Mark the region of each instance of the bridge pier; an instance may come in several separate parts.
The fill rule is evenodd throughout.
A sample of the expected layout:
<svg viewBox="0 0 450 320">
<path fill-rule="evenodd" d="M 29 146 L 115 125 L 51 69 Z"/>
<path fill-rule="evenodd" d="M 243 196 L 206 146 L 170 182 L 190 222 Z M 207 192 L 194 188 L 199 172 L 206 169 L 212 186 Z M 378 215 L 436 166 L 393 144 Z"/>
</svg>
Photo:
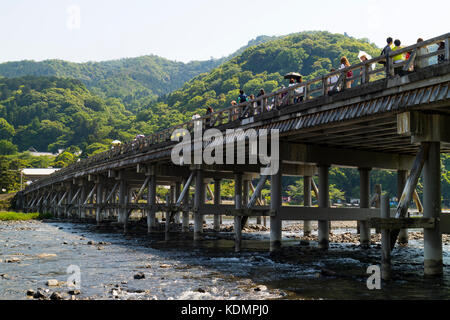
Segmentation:
<svg viewBox="0 0 450 320">
<path fill-rule="evenodd" d="M 424 173 L 424 218 L 439 218 L 441 214 L 441 187 L 440 183 L 441 175 L 440 148 L 440 142 L 427 142 L 430 146 L 428 156 L 425 162 L 423 171 Z M 439 222 L 437 219 L 435 228 L 431 229 L 424 229 L 424 274 L 427 276 L 441 276 L 443 273 L 443 263 L 442 236 Z"/>
<path fill-rule="evenodd" d="M 117 219 L 118 223 L 124 224 L 125 223 L 126 215 L 126 208 L 125 208 L 127 201 L 127 186 L 126 181 L 123 176 L 122 172 L 121 171 L 119 181 L 120 179 L 119 190 L 119 204 L 118 217 Z"/>
<path fill-rule="evenodd" d="M 401 197 L 407 180 L 408 172 L 407 170 L 398 170 L 397 173 L 397 198 L 400 199 Z M 398 238 L 398 243 L 402 245 L 407 245 L 409 241 L 408 230 L 409 229 L 401 229 Z"/>
<path fill-rule="evenodd" d="M 101 206 L 103 203 L 103 184 L 99 181 L 101 180 L 97 180 L 98 184 L 97 182 L 96 199 L 96 219 L 97 225 L 101 225 L 100 224 L 103 220 Z"/>
<path fill-rule="evenodd" d="M 279 216 L 278 211 L 282 204 L 282 170 L 280 165 L 279 171 L 271 176 L 271 210 L 275 210 L 276 212 L 275 216 L 270 216 L 270 250 L 271 252 L 275 251 L 281 247 L 282 233 L 282 221 Z"/>
<path fill-rule="evenodd" d="M 329 165 L 319 165 L 319 208 L 329 208 Z M 325 220 L 318 220 L 318 245 L 320 249 L 325 249 L 325 250 L 329 248 L 329 221 Z"/>
<path fill-rule="evenodd" d="M 68 191 L 66 198 L 64 202 L 65 204 L 65 218 L 68 219 L 69 219 L 71 210 L 70 209 L 69 205 L 71 204 L 72 200 L 72 185 L 68 185 L 67 188 L 67 193 Z"/>
<path fill-rule="evenodd" d="M 195 194 L 194 195 L 194 242 L 198 241 L 202 239 L 203 227 L 203 215 L 199 212 L 200 207 L 205 203 L 205 185 L 203 180 L 204 178 L 204 171 L 200 168 L 196 168 Z"/>
<path fill-rule="evenodd" d="M 242 209 L 243 197 L 243 174 L 241 173 L 235 173 L 235 209 Z M 234 219 L 235 246 L 235 252 L 240 252 L 241 250 L 242 238 L 242 223 L 243 217 L 239 216 L 235 216 Z"/>
<path fill-rule="evenodd" d="M 243 180 L 242 197 L 242 204 L 244 208 L 246 208 L 248 204 L 249 200 L 249 190 L 250 186 L 249 185 L 251 182 L 252 181 L 247 179 L 249 178 Z M 241 229 L 248 225 L 248 223 L 249 219 L 246 219 L 245 224 L 241 226 Z"/>
<path fill-rule="evenodd" d="M 219 179 L 214 179 L 214 204 L 216 205 L 220 205 L 221 203 L 221 180 Z M 214 225 L 213 227 L 215 232 L 219 232 L 220 231 L 221 221 L 221 215 L 215 214 L 214 217 Z"/>
<path fill-rule="evenodd" d="M 311 207 L 312 203 L 311 192 L 312 177 L 310 176 L 304 176 L 304 184 L 303 188 L 304 202 L 304 206 L 307 207 Z M 309 220 L 304 220 L 303 229 L 303 236 L 307 237 L 311 235 L 312 228 L 311 227 L 311 221 Z"/>
<path fill-rule="evenodd" d="M 186 193 L 185 191 L 184 197 L 182 203 L 183 203 L 182 220 L 182 232 L 185 233 L 189 232 L 189 191 L 188 189 Z M 188 179 L 185 178 L 183 181 L 183 188 L 185 188 L 187 184 L 188 180 Z"/>
<path fill-rule="evenodd" d="M 175 191 L 173 203 L 176 204 L 177 201 L 181 194 L 181 182 L 177 181 L 175 184 Z M 175 213 L 174 217 L 174 221 L 177 225 L 178 224 L 181 222 L 180 219 L 180 213 L 179 211 Z"/>
<path fill-rule="evenodd" d="M 154 231 L 156 227 L 156 206 L 155 208 L 156 202 L 156 177 L 153 166 L 150 170 L 149 174 L 150 178 L 148 185 L 147 206 L 148 204 L 147 213 L 147 230 L 148 234 L 152 233 L 152 231 Z"/>
<path fill-rule="evenodd" d="M 81 180 L 79 185 L 81 189 L 78 199 L 78 216 L 80 220 L 85 218 L 86 216 L 86 212 L 84 206 L 84 202 L 86 198 L 86 185 L 85 181 Z"/>
<path fill-rule="evenodd" d="M 367 168 L 359 168 L 360 178 L 360 208 L 370 208 L 370 173 L 371 169 Z M 367 248 L 370 246 L 371 238 L 371 232 L 368 221 L 359 221 L 360 231 L 360 244 L 362 248 Z"/>
</svg>

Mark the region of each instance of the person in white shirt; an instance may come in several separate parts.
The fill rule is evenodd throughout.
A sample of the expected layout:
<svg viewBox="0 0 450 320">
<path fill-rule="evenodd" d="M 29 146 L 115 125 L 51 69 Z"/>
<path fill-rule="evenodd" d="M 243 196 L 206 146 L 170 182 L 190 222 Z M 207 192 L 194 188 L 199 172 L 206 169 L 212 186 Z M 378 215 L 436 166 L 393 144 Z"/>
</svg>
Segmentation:
<svg viewBox="0 0 450 320">
<path fill-rule="evenodd" d="M 338 80 L 338 76 L 336 75 L 334 75 L 328 78 L 328 83 L 329 87 L 328 90 L 334 89 L 333 88 L 337 82 Z M 331 72 L 335 72 L 335 69 L 333 68 L 329 71 Z M 339 87 L 336 87 L 336 91 L 339 91 Z"/>
<path fill-rule="evenodd" d="M 302 86 L 295 89 L 295 95 L 297 96 L 296 99 L 295 103 L 300 102 L 304 100 L 304 86 Z M 302 77 L 298 77 L 300 78 L 297 78 L 297 82 L 296 85 L 302 83 Z"/>
</svg>

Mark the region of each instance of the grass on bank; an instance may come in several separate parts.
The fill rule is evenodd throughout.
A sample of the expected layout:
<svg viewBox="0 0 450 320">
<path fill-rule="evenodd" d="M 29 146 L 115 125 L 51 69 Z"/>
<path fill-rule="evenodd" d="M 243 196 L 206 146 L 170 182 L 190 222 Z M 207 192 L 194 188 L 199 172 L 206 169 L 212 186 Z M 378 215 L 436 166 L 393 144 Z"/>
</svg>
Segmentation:
<svg viewBox="0 0 450 320">
<path fill-rule="evenodd" d="M 49 213 L 31 213 L 11 212 L 7 212 L 1 211 L 0 214 L 0 221 L 19 221 L 34 220 L 38 220 L 49 219 L 53 216 Z"/>
</svg>

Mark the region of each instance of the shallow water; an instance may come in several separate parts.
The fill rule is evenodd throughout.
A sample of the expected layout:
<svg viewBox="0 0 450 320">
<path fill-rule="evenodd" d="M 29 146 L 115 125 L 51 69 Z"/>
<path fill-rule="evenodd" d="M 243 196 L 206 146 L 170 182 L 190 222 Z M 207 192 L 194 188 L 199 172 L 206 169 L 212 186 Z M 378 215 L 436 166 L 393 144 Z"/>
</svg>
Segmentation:
<svg viewBox="0 0 450 320">
<path fill-rule="evenodd" d="M 289 259 L 279 255 L 269 255 L 268 232 L 248 233 L 243 243 L 243 252 L 239 254 L 234 253 L 232 235 L 223 233 L 217 235 L 207 234 L 200 246 L 194 247 L 191 239 L 173 237 L 169 243 L 164 242 L 159 235 L 149 238 L 143 235 L 126 236 L 122 234 L 96 230 L 95 226 L 86 224 L 26 222 L 22 223 L 0 223 L 0 274 L 8 274 L 7 279 L 0 277 L 0 299 L 26 299 L 26 289 L 46 288 L 52 291 L 65 292 L 69 289 L 64 285 L 58 288 L 47 288 L 46 281 L 52 279 L 67 281 L 66 268 L 71 265 L 79 266 L 81 271 L 81 295 L 77 298 L 114 299 L 335 299 L 450 299 L 450 245 L 444 245 L 444 271 L 446 276 L 441 280 L 423 278 L 423 240 L 410 240 L 410 247 L 394 249 L 393 265 L 395 280 L 383 286 L 382 290 L 368 290 L 366 284 L 368 266 L 379 263 L 380 249 L 374 246 L 369 250 L 364 251 L 354 244 L 332 244 L 329 252 L 320 252 L 314 249 L 315 243 L 299 253 L 299 242 L 285 238 L 284 245 Z M 145 273 L 145 279 L 136 280 L 132 277 L 139 272 Z M 321 274 L 324 268 L 337 273 L 332 276 Z M 15 257 L 21 260 L 17 263 L 8 263 L 4 261 Z M 253 290 L 259 285 L 268 286 L 258 291 Z M 41 254 L 52 254 L 57 256 L 37 257 Z M 95 245 L 89 245 L 88 241 L 94 241 Z M 332 230 L 337 233 L 347 230 Z M 293 234 L 285 231 L 284 236 Z"/>
</svg>

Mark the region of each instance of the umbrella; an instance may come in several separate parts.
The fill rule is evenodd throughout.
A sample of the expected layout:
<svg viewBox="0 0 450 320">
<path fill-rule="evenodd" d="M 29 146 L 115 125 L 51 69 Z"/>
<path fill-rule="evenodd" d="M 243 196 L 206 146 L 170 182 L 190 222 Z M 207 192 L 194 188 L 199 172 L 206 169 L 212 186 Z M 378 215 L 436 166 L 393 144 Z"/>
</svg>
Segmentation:
<svg viewBox="0 0 450 320">
<path fill-rule="evenodd" d="M 110 143 L 114 145 L 121 144 L 121 141 L 117 140 L 115 140 Z"/>
<path fill-rule="evenodd" d="M 300 74 L 296 72 L 289 72 L 291 73 L 287 73 L 284 77 L 284 79 L 290 79 L 292 78 L 296 79 L 300 79 L 302 77 L 301 74 Z"/>
</svg>

